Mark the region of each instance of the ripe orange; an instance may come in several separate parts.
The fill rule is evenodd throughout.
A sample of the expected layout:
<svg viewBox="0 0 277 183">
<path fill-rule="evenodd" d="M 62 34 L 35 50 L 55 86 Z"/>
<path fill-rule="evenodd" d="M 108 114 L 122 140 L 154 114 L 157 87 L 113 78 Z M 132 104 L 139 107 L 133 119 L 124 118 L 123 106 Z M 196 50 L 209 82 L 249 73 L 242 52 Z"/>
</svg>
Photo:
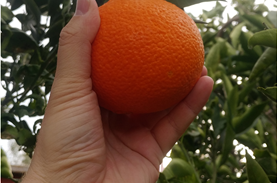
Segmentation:
<svg viewBox="0 0 277 183">
<path fill-rule="evenodd" d="M 99 8 L 101 23 L 98 33 L 92 45 L 92 75 L 93 89 L 97 94 L 100 106 L 117 113 L 150 113 L 166 109 L 179 103 L 192 89 L 200 77 L 204 61 L 204 49 L 202 40 L 197 27 L 192 19 L 176 6 L 164 0 L 111 0 Z"/>
</svg>

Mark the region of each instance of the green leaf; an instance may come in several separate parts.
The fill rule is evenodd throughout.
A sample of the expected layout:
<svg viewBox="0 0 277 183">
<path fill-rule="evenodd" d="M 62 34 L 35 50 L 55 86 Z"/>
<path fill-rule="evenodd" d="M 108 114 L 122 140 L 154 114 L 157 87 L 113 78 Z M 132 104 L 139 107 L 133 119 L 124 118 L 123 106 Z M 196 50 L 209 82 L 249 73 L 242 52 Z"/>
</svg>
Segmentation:
<svg viewBox="0 0 277 183">
<path fill-rule="evenodd" d="M 25 65 L 21 65 L 17 73 L 16 72 L 16 77 L 20 77 L 20 75 L 36 76 L 36 74 L 39 70 L 40 69 L 40 65 L 36 64 L 25 64 L 27 65 L 23 64 Z"/>
<path fill-rule="evenodd" d="M 220 166 L 220 167 L 217 172 L 219 175 L 232 175 L 232 171 L 231 171 L 230 167 L 227 166 L 227 165 L 224 165 Z"/>
<path fill-rule="evenodd" d="M 217 66 L 220 61 L 220 46 L 219 44 L 221 43 L 216 43 L 218 44 L 213 45 L 209 51 L 206 57 L 205 64 L 207 68 L 208 69 L 210 69 L 213 73 L 217 68 Z"/>
<path fill-rule="evenodd" d="M 34 145 L 36 140 L 35 136 L 34 136 L 30 130 L 23 128 L 21 128 L 18 132 L 18 138 L 16 140 L 19 145 L 27 146 L 30 145 Z"/>
<path fill-rule="evenodd" d="M 254 65 L 254 63 L 248 63 L 240 62 L 236 62 L 238 63 L 233 64 L 231 68 L 230 66 L 227 71 L 228 76 L 229 75 L 234 74 L 239 75 L 248 71 L 251 71 Z"/>
<path fill-rule="evenodd" d="M 229 43 L 225 41 L 226 49 L 227 49 L 226 56 L 223 57 L 226 57 L 236 55 L 237 51 L 238 50 L 234 49 L 234 47 Z"/>
<path fill-rule="evenodd" d="M 32 94 L 26 97 L 27 98 L 33 99 L 37 101 L 37 105 L 42 106 L 44 106 L 45 105 L 44 100 L 41 95 L 37 94 Z"/>
<path fill-rule="evenodd" d="M 6 154 L 2 148 L 1 149 L 1 177 L 6 178 L 12 178 L 13 176 L 10 164 L 9 164 Z"/>
<path fill-rule="evenodd" d="M 254 123 L 255 119 L 262 113 L 264 109 L 267 104 L 268 103 L 260 103 L 262 104 L 254 105 L 249 108 L 241 115 L 234 118 L 233 117 L 232 124 L 236 133 L 238 134 L 243 132 L 250 128 Z"/>
<path fill-rule="evenodd" d="M 247 132 L 242 134 L 235 137 L 241 144 L 243 144 L 248 147 L 253 149 L 256 148 L 261 148 L 262 146 L 262 142 L 259 136 L 260 135 L 255 134 L 255 132 L 254 128 L 252 128 L 247 131 Z"/>
<path fill-rule="evenodd" d="M 22 120 L 18 123 L 20 124 L 20 128 L 19 129 L 23 128 L 28 130 L 31 131 L 26 121 L 24 120 Z"/>
<path fill-rule="evenodd" d="M 9 2 L 11 6 L 11 10 L 14 10 L 20 7 L 21 5 L 22 7 L 23 1 L 24 0 L 7 0 L 7 2 Z"/>
<path fill-rule="evenodd" d="M 20 22 L 21 24 L 21 28 L 22 26 L 21 30 L 25 32 L 31 30 L 32 32 L 32 33 L 37 31 L 33 29 L 35 28 L 33 27 L 38 27 L 37 24 L 37 23 L 34 16 L 31 14 L 27 14 L 21 13 L 23 14 L 17 14 L 16 17 Z"/>
<path fill-rule="evenodd" d="M 236 85 L 231 91 L 228 95 L 227 98 L 228 106 L 228 110 L 229 114 L 227 114 L 232 116 L 232 118 L 236 116 L 237 112 L 238 98 L 239 100 L 238 91 L 238 86 Z"/>
<path fill-rule="evenodd" d="M 276 154 L 276 139 L 274 135 L 270 133 L 267 135 L 263 137 L 265 137 L 265 141 L 267 145 L 267 149 L 276 156 L 277 152 Z"/>
<path fill-rule="evenodd" d="M 219 41 L 211 47 L 206 57 L 205 64 L 206 67 L 213 72 L 215 72 L 218 67 L 218 65 L 220 62 L 221 54 L 222 50 L 226 50 L 226 48 L 225 41 Z"/>
<path fill-rule="evenodd" d="M 1 128 L 1 138 L 4 139 L 16 139 L 18 136 L 18 130 L 14 127 L 10 125 L 6 124 L 8 125 L 5 125 L 3 128 L 1 125 L 2 130 Z"/>
<path fill-rule="evenodd" d="M 236 75 L 240 75 L 245 73 L 251 71 L 257 59 L 257 58 L 254 57 L 249 55 L 236 55 L 236 53 L 232 55 L 230 55 L 231 59 L 230 63 L 229 63 L 227 68 L 226 71 L 227 75 L 236 74 Z"/>
<path fill-rule="evenodd" d="M 235 133 L 231 125 L 232 124 L 227 123 L 227 126 L 225 134 L 224 143 L 222 149 L 222 157 L 220 163 L 220 165 L 224 164 L 228 158 L 228 157 L 230 153 L 233 148 L 233 142 L 235 135 Z"/>
<path fill-rule="evenodd" d="M 1 78 L 4 78 L 5 75 L 8 71 L 11 65 L 11 63 L 9 62 L 1 61 Z"/>
<path fill-rule="evenodd" d="M 29 10 L 35 18 L 36 24 L 39 25 L 40 25 L 40 22 L 41 14 L 40 10 L 34 0 L 23 0 L 23 1 L 26 6 L 27 10 Z"/>
<path fill-rule="evenodd" d="M 14 107 L 14 114 L 18 116 L 20 118 L 22 118 L 24 116 L 32 116 L 35 112 L 35 110 L 29 107 L 24 105 L 22 105 Z"/>
<path fill-rule="evenodd" d="M 224 87 L 226 95 L 227 97 L 233 89 L 233 86 L 228 76 L 222 72 L 221 74 L 221 78 L 223 82 Z"/>
<path fill-rule="evenodd" d="M 277 95 L 276 97 L 277 91 L 277 86 L 272 86 L 274 87 L 269 87 L 265 88 L 261 87 L 256 88 L 259 89 L 257 90 L 261 92 L 266 96 L 273 101 L 277 103 Z"/>
<path fill-rule="evenodd" d="M 222 158 L 222 154 L 218 154 L 218 156 L 216 158 L 215 162 L 215 166 L 217 169 L 221 166 L 220 162 L 221 164 Z"/>
<path fill-rule="evenodd" d="M 212 175 L 214 171 L 214 167 L 212 163 L 206 159 L 202 160 L 203 163 L 205 163 L 203 168 L 208 174 L 208 175 L 212 176 Z"/>
<path fill-rule="evenodd" d="M 216 37 L 216 42 L 221 44 L 220 47 L 220 58 L 224 58 L 230 55 L 227 54 L 229 54 L 228 51 L 231 53 L 233 53 L 233 50 L 229 50 L 232 49 L 232 46 L 224 39 L 220 37 Z"/>
<path fill-rule="evenodd" d="M 173 158 L 179 158 L 184 160 L 187 161 L 187 159 L 182 150 L 179 144 L 175 144 L 177 145 L 174 145 L 171 151 L 170 157 Z"/>
<path fill-rule="evenodd" d="M 57 43 L 59 39 L 59 36 L 61 31 L 64 26 L 64 22 L 63 19 L 60 19 L 54 22 L 54 23 L 50 25 L 49 30 L 46 32 L 45 37 L 50 39 L 50 44 L 51 46 L 55 46 Z"/>
<path fill-rule="evenodd" d="M 236 168 L 240 169 L 241 167 L 241 163 L 237 158 L 235 155 L 231 154 L 230 153 L 228 160 L 228 162 L 234 166 Z"/>
<path fill-rule="evenodd" d="M 262 122 L 262 120 L 258 119 L 258 121 L 255 128 L 257 128 L 255 129 L 259 132 L 258 135 L 263 143 L 264 139 L 264 128 Z"/>
<path fill-rule="evenodd" d="M 1 21 L 4 20 L 6 24 L 9 24 L 12 20 L 14 16 L 14 15 L 11 10 L 7 7 L 5 7 L 1 5 Z"/>
<path fill-rule="evenodd" d="M 239 94 L 239 102 L 242 102 L 245 98 L 245 97 L 249 95 L 249 94 L 254 88 L 256 84 L 256 82 L 254 81 L 252 82 L 247 82 L 240 91 Z"/>
<path fill-rule="evenodd" d="M 268 7 L 267 6 L 263 4 L 259 4 L 257 8 L 255 8 L 255 12 L 258 14 L 262 14 L 264 12 L 268 12 Z"/>
<path fill-rule="evenodd" d="M 274 28 L 274 27 L 266 18 L 261 15 L 255 14 L 245 14 L 240 16 L 242 17 L 242 18 L 247 20 L 261 30 L 264 30 L 265 27 L 263 23 L 264 23 L 270 28 Z"/>
<path fill-rule="evenodd" d="M 61 11 L 59 7 L 59 5 L 64 1 L 62 0 L 48 0 L 48 14 L 53 17 L 54 17 L 55 14 L 59 12 L 57 11 Z"/>
<path fill-rule="evenodd" d="M 257 61 L 253 59 L 254 57 L 250 55 L 233 55 L 232 57 L 231 55 L 231 60 L 235 62 L 248 63 L 255 64 L 256 62 Z M 252 67 L 251 68 L 252 70 Z"/>
<path fill-rule="evenodd" d="M 29 76 L 25 76 L 23 81 L 24 87 L 25 90 L 29 90 L 32 85 L 34 78 L 35 77 Z"/>
<path fill-rule="evenodd" d="M 30 58 L 29 64 L 42 64 L 43 62 L 43 60 L 41 56 L 41 51 L 40 53 L 39 49 L 35 49 L 37 50 L 32 54 L 31 60 Z"/>
<path fill-rule="evenodd" d="M 240 37 L 242 27 L 245 26 L 245 23 L 243 22 L 241 23 L 236 26 L 235 27 L 230 34 L 231 41 L 233 46 L 236 48 L 237 48 L 239 43 L 240 43 L 239 37 Z"/>
<path fill-rule="evenodd" d="M 205 14 L 207 18 L 214 18 L 216 16 L 222 16 L 223 10 L 224 12 L 225 7 L 223 6 L 222 6 L 217 0 L 216 5 L 212 10 L 208 11 L 203 10 L 204 15 Z"/>
<path fill-rule="evenodd" d="M 32 94 L 26 97 L 27 98 L 33 99 L 30 102 L 28 107 L 34 111 L 34 113 L 30 115 L 34 116 L 39 115 L 44 115 L 45 103 L 45 102 L 41 95 L 37 94 Z"/>
<path fill-rule="evenodd" d="M 63 7 L 62 12 L 63 16 L 64 14 L 68 14 L 71 8 L 71 0 L 63 0 Z"/>
<path fill-rule="evenodd" d="M 182 159 L 187 162 L 190 163 L 192 162 L 192 160 L 188 153 L 188 152 L 185 148 L 183 144 L 184 143 L 179 142 L 178 143 L 174 145 L 171 151 L 170 157 L 173 159 L 176 158 Z"/>
<path fill-rule="evenodd" d="M 39 120 L 36 120 L 33 126 L 33 132 L 36 133 L 37 133 L 37 127 L 38 123 L 40 126 L 42 122 L 42 119 L 37 119 Z"/>
<path fill-rule="evenodd" d="M 274 48 L 267 48 L 257 61 L 253 68 L 251 73 L 249 77 L 250 82 L 252 80 L 253 80 L 266 70 L 269 66 L 275 62 L 276 62 L 276 49 Z"/>
<path fill-rule="evenodd" d="M 277 30 L 276 28 L 274 29 L 269 29 L 255 33 L 249 40 L 248 42 L 249 48 L 252 48 L 257 45 L 261 45 L 271 47 L 276 48 L 277 42 Z"/>
<path fill-rule="evenodd" d="M 38 44 L 37 43 L 32 37 L 28 35 L 24 32 L 18 29 L 11 29 L 12 34 L 10 38 L 9 42 L 5 49 L 5 51 L 7 51 L 13 53 L 21 53 L 33 51 L 33 50 L 38 48 Z"/>
<path fill-rule="evenodd" d="M 1 178 L 7 178 L 8 179 L 13 177 L 11 170 L 6 167 L 5 168 L 1 168 Z"/>
<path fill-rule="evenodd" d="M 185 7 L 189 6 L 203 2 L 216 1 L 214 0 L 167 0 L 167 1 L 172 3 L 179 7 L 179 8 L 183 9 Z M 224 1 L 226 0 L 222 0 L 220 1 Z"/>
<path fill-rule="evenodd" d="M 188 163 L 182 159 L 176 158 L 174 158 L 168 165 L 164 170 L 163 173 L 165 175 L 166 179 L 177 178 L 183 177 L 185 178 L 187 183 L 200 183 L 200 181 L 196 174 L 196 173 L 193 167 Z"/>
<path fill-rule="evenodd" d="M 45 84 L 45 95 L 49 94 L 52 88 L 53 81 L 49 82 L 51 81 L 46 81 Z"/>
<path fill-rule="evenodd" d="M 277 160 L 277 155 L 272 153 L 270 153 L 271 157 L 275 160 Z"/>
<path fill-rule="evenodd" d="M 203 137 L 199 135 L 200 136 L 192 136 L 186 133 L 182 136 L 182 141 L 180 142 L 182 142 L 184 147 L 186 147 L 186 150 L 190 151 L 194 151 L 199 148 L 201 147 L 201 140 Z M 191 128 L 190 126 L 189 128 Z"/>
<path fill-rule="evenodd" d="M 273 183 L 277 181 L 277 175 L 275 174 L 273 175 L 268 175 L 269 180 Z"/>
<path fill-rule="evenodd" d="M 220 115 L 222 108 L 221 110 L 217 104 L 213 109 L 213 115 L 211 121 L 212 119 L 213 130 L 214 128 L 214 133 L 213 133 L 215 138 L 219 135 L 224 128 L 225 125 L 227 121 L 226 122 L 226 118 L 224 118 Z"/>
<path fill-rule="evenodd" d="M 5 50 L 10 41 L 10 39 L 12 35 L 12 33 L 10 29 L 9 25 L 1 24 L 1 32 L 2 30 L 1 37 L 1 49 L 2 53 L 4 49 Z"/>
<path fill-rule="evenodd" d="M 208 31 L 210 32 L 205 32 L 202 36 L 203 44 L 205 45 L 214 39 L 217 34 L 216 32 L 212 32 Z"/>
<path fill-rule="evenodd" d="M 271 155 L 267 150 L 261 149 L 254 149 L 254 155 L 256 158 L 256 160 L 260 165 L 263 169 L 267 175 L 276 175 L 276 162 L 274 158 L 273 159 Z"/>
<path fill-rule="evenodd" d="M 249 183 L 270 183 L 270 182 L 266 174 L 263 170 L 261 166 L 255 161 L 257 160 L 252 159 L 252 157 L 246 152 L 246 160 L 247 160 L 246 164 L 248 179 Z"/>
<path fill-rule="evenodd" d="M 7 125 L 9 121 L 10 122 L 18 128 L 19 128 L 19 124 L 16 120 L 14 116 L 14 114 L 10 113 L 1 113 L 1 123 L 7 123 Z"/>
<path fill-rule="evenodd" d="M 252 32 L 248 31 L 249 32 L 241 32 L 240 37 L 240 42 L 243 49 L 246 53 L 255 58 L 257 58 L 261 56 L 263 52 L 260 46 L 256 46 L 252 49 L 249 49 L 248 46 L 248 41 L 254 34 Z"/>
<path fill-rule="evenodd" d="M 169 183 L 164 174 L 162 172 L 161 174 L 160 172 L 159 177 L 156 183 Z"/>
</svg>

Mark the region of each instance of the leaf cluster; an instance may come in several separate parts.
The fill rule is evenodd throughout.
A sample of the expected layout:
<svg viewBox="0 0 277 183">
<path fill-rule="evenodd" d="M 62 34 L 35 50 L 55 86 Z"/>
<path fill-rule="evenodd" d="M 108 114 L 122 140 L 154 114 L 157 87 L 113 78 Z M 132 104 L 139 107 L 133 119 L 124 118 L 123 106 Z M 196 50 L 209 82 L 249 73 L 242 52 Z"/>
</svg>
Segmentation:
<svg viewBox="0 0 277 183">
<path fill-rule="evenodd" d="M 37 126 L 41 123 L 41 119 L 37 120 L 31 129 L 24 118 L 29 117 L 43 116 L 46 106 L 53 81 L 55 75 L 57 55 L 57 50 L 60 32 L 73 15 L 77 1 L 72 2 L 68 0 L 8 0 L 8 6 L 1 6 L 1 25 L 2 29 L 1 40 L 1 84 L 6 93 L 5 97 L 1 99 L 1 139 L 15 139 L 24 151 L 31 157 L 35 146 L 36 138 L 38 131 Z M 16 19 L 22 24 L 20 29 L 11 26 L 11 22 Z M 25 13 L 13 13 L 19 8 L 24 8 L 25 5 Z"/>
<path fill-rule="evenodd" d="M 226 8 L 219 1 L 210 12 L 205 11 L 198 17 L 193 17 L 207 24 L 197 24 L 200 30 L 205 48 L 205 64 L 209 74 L 215 82 L 213 91 L 207 104 L 186 132 L 172 149 L 170 156 L 172 160 L 160 175 L 158 182 L 174 183 L 191 182 L 227 183 L 232 182 L 250 183 L 267 182 L 276 182 L 276 64 L 276 16 L 276 12 L 270 11 L 263 4 L 255 5 L 253 0 L 233 1 L 233 5 L 238 13 L 233 17 L 229 17 L 227 21 L 223 21 L 222 14 Z M 246 149 L 254 154 L 255 160 L 249 154 L 245 154 Z"/>
</svg>

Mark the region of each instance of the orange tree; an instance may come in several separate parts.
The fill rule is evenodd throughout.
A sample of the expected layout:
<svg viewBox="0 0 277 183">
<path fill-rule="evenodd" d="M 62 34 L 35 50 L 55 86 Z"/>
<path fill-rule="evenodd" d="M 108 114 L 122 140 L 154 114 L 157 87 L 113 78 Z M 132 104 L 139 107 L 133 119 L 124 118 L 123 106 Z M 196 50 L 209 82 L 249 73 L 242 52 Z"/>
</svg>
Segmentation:
<svg viewBox="0 0 277 183">
<path fill-rule="evenodd" d="M 211 11 L 205 11 L 198 17 L 191 16 L 196 22 L 201 34 L 205 48 L 205 64 L 215 83 L 213 91 L 208 102 L 202 111 L 172 149 L 170 156 L 172 160 L 160 175 L 158 183 L 200 182 L 223 183 L 233 182 L 244 183 L 276 182 L 276 79 L 276 55 L 277 15 L 276 11 L 271 11 L 263 4 L 255 5 L 253 0 L 233 0 L 232 4 L 238 13 L 233 17 L 229 17 L 227 21 L 223 21 L 222 14 L 225 8 L 219 1 Z M 14 139 L 31 158 L 39 129 L 40 119 L 35 122 L 31 130 L 23 117 L 43 116 L 55 73 L 57 49 L 60 31 L 72 16 L 76 5 L 76 1 L 64 0 L 8 0 L 7 6 L 1 6 L 1 84 L 7 95 L 1 99 L 1 139 Z M 167 0 L 183 9 L 191 5 L 211 0 Z M 10 24 L 13 19 L 19 20 L 21 24 L 21 29 L 13 28 Z M 23 5 L 26 7 L 26 12 L 16 14 L 15 10 Z M 248 147 L 249 153 L 253 153 L 255 159 L 238 147 Z M 97 0 L 99 7 L 108 0 Z M 42 18 L 47 19 L 48 23 L 41 22 Z"/>
</svg>

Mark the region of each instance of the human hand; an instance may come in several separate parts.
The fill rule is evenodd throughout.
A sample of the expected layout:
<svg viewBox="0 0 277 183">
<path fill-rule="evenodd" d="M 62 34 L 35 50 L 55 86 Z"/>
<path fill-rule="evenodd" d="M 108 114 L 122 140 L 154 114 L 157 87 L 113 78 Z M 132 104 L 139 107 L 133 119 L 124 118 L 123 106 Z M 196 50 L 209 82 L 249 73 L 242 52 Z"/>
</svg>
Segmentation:
<svg viewBox="0 0 277 183">
<path fill-rule="evenodd" d="M 51 92 L 50 98 L 38 137 L 35 152 L 29 169 L 23 182 L 65 182 L 92 183 L 103 182 L 123 183 L 136 182 L 140 183 L 147 182 L 155 182 L 159 174 L 159 166 L 164 156 L 185 131 L 189 125 L 200 111 L 208 99 L 212 89 L 213 83 L 212 79 L 206 76 L 207 72 L 203 67 L 202 76 L 189 95 L 175 107 L 157 113 L 138 115 L 119 115 L 99 107 L 96 94 L 92 89 L 91 74 L 91 44 L 99 28 L 100 21 L 97 4 L 94 0 L 79 0 L 76 14 L 61 32 L 58 54 L 58 61 L 56 75 Z"/>
</svg>

